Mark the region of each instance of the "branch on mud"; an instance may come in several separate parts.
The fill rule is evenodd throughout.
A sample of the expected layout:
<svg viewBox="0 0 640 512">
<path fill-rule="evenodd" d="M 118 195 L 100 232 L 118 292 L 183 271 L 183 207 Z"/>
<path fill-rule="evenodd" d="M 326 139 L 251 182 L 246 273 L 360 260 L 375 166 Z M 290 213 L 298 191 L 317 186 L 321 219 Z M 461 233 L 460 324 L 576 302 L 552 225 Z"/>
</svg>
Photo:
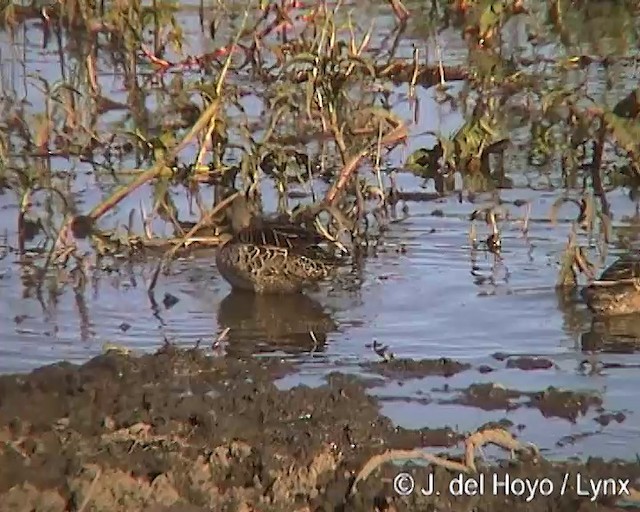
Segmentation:
<svg viewBox="0 0 640 512">
<path fill-rule="evenodd" d="M 463 463 L 426 453 L 419 449 L 409 450 L 390 450 L 380 455 L 373 456 L 364 466 L 353 481 L 349 493 L 351 495 L 355 494 L 357 484 L 368 477 L 376 468 L 387 462 L 395 460 L 402 460 L 415 459 L 422 460 L 449 470 L 467 473 L 472 473 L 476 471 L 475 458 L 475 450 L 487 444 L 493 444 L 511 451 L 523 451 L 528 450 L 533 451 L 537 456 L 538 450 L 533 444 L 524 444 L 514 439 L 508 431 L 501 429 L 492 429 L 477 432 L 468 437 L 465 441 L 465 459 Z"/>
</svg>

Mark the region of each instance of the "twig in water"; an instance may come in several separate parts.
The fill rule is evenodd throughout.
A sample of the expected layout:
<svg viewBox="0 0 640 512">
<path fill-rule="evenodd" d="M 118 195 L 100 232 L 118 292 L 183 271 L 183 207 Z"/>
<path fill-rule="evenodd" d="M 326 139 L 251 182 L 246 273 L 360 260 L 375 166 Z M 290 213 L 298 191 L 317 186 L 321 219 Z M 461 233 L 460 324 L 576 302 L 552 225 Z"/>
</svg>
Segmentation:
<svg viewBox="0 0 640 512">
<path fill-rule="evenodd" d="M 374 352 L 386 362 L 393 360 L 395 356 L 389 349 L 388 345 L 380 344 L 377 340 L 373 340 L 372 348 Z"/>
<path fill-rule="evenodd" d="M 319 344 L 316 336 L 314 332 L 313 331 L 309 331 L 309 334 L 314 344 L 310 352 L 312 355 L 318 348 Z"/>
<path fill-rule="evenodd" d="M 218 348 L 225 340 L 227 337 L 231 329 L 230 327 L 227 327 L 218 335 L 212 344 L 212 349 Z"/>
<path fill-rule="evenodd" d="M 445 87 L 446 85 L 444 68 L 442 58 L 442 53 L 441 48 L 436 35 L 436 52 L 438 63 L 440 82 L 441 87 Z"/>
<path fill-rule="evenodd" d="M 419 71 L 419 51 L 417 47 L 414 47 L 413 56 L 413 63 L 414 65 L 409 87 L 409 99 L 413 99 L 415 95 L 415 88 Z"/>
</svg>

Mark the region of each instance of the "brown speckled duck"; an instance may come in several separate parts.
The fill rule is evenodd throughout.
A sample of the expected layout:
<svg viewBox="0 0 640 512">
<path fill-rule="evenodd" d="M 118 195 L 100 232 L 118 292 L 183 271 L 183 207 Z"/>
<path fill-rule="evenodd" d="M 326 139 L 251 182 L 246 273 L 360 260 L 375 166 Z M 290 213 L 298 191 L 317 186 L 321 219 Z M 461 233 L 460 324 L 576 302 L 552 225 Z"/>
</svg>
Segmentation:
<svg viewBox="0 0 640 512">
<path fill-rule="evenodd" d="M 640 313 L 640 257 L 629 255 L 618 260 L 605 270 L 598 281 L 593 282 L 582 290 L 582 296 L 590 310 L 598 316 L 608 316 Z"/>
<path fill-rule="evenodd" d="M 297 225 L 265 220 L 254 214 L 248 200 L 240 193 L 227 209 L 233 234 L 217 251 L 216 262 L 219 271 L 223 278 L 231 284 L 232 288 L 262 294 L 298 293 L 307 287 L 331 275 L 335 267 L 336 259 L 318 245 L 324 238 L 314 232 Z"/>
</svg>

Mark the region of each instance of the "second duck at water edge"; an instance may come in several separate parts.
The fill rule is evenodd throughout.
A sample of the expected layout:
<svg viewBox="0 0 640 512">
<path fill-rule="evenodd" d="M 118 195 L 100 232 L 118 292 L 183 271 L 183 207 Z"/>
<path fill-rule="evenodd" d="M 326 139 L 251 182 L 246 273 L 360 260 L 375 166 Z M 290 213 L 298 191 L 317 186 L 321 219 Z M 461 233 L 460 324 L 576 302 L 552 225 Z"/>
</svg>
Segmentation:
<svg viewBox="0 0 640 512">
<path fill-rule="evenodd" d="M 603 272 L 599 280 L 592 283 L 582 290 L 582 296 L 590 310 L 597 316 L 608 316 L 640 313 L 640 257 L 633 255 L 626 255 L 615 262 Z"/>
</svg>

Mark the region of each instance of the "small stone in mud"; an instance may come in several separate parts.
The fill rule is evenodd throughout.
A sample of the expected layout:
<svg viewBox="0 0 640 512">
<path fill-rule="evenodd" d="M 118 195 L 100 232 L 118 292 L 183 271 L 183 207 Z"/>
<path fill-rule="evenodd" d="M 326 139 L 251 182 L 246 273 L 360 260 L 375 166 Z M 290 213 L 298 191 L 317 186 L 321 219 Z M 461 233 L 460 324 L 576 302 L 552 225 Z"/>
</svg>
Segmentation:
<svg viewBox="0 0 640 512">
<path fill-rule="evenodd" d="M 612 421 L 616 421 L 617 423 L 621 423 L 626 420 L 626 415 L 620 411 L 615 413 L 603 413 L 593 419 L 602 426 L 608 426 Z"/>
<path fill-rule="evenodd" d="M 310 195 L 309 194 L 303 190 L 291 190 L 287 192 L 287 196 L 292 199 L 302 199 L 306 198 Z"/>
<path fill-rule="evenodd" d="M 167 310 L 171 308 L 176 305 L 179 301 L 179 299 L 171 294 L 169 293 L 165 293 L 163 300 L 163 304 L 164 306 Z"/>
<path fill-rule="evenodd" d="M 529 357 L 520 357 L 509 359 L 506 366 L 508 368 L 516 368 L 522 370 L 530 370 L 549 369 L 554 367 L 554 363 L 550 360 L 545 358 Z"/>
<path fill-rule="evenodd" d="M 401 359 L 395 359 L 382 362 L 364 363 L 360 366 L 367 369 L 392 378 L 417 378 L 431 376 L 439 376 L 450 377 L 458 373 L 468 370 L 472 365 L 458 362 L 447 358 L 443 358 L 435 360 L 430 359 L 416 360 L 403 358 Z"/>
<path fill-rule="evenodd" d="M 569 445 L 573 445 L 579 441 L 587 438 L 593 436 L 593 432 L 586 432 L 582 433 L 569 435 L 563 437 L 556 442 L 556 446 L 563 447 Z"/>
<path fill-rule="evenodd" d="M 126 322 L 122 322 L 119 326 L 119 329 L 123 332 L 127 332 L 131 327 L 131 325 L 130 324 Z"/>
<path fill-rule="evenodd" d="M 15 324 L 19 325 L 20 324 L 26 319 L 29 317 L 26 315 L 16 315 L 14 318 L 14 320 Z"/>
<path fill-rule="evenodd" d="M 487 365 L 482 365 L 477 368 L 477 369 L 479 373 L 483 374 L 490 373 L 496 370 L 493 368 Z"/>
</svg>

